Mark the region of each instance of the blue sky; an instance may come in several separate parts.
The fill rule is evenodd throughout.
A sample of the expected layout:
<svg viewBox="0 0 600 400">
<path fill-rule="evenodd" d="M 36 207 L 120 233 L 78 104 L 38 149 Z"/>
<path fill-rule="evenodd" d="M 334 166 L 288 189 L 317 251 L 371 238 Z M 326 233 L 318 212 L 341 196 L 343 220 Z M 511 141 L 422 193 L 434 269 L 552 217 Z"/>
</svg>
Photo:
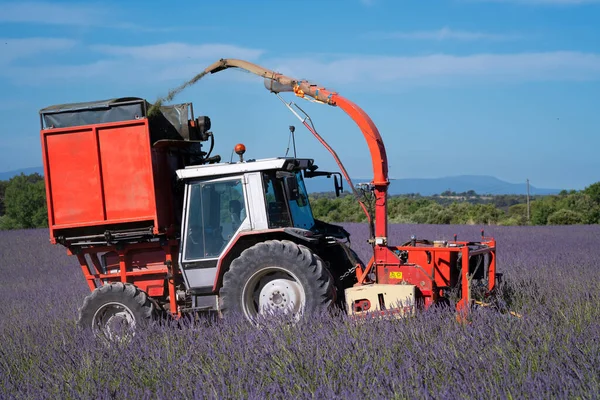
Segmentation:
<svg viewBox="0 0 600 400">
<path fill-rule="evenodd" d="M 220 58 L 242 58 L 280 72 L 315 81 L 355 101 L 372 117 L 381 132 L 388 152 L 391 178 L 429 178 L 464 174 L 491 175 L 510 182 L 523 182 L 528 178 L 537 187 L 580 189 L 600 179 L 600 24 L 600 0 L 450 0 L 446 1 L 350 0 L 168 2 L 147 0 L 143 2 L 9 2 L 0 2 L 0 171 L 41 165 L 38 110 L 56 104 L 129 96 L 143 97 L 151 102 Z M 330 156 L 273 95 L 264 89 L 262 80 L 232 69 L 209 77 L 182 92 L 173 102 L 193 102 L 196 115 L 210 115 L 216 140 L 216 153 L 229 160 L 232 147 L 240 141 L 246 144 L 249 158 L 283 156 L 288 142 L 288 125 L 296 125 L 298 156 L 314 158 L 323 169 L 335 167 Z M 364 139 L 348 117 L 338 108 L 308 103 L 287 94 L 310 114 L 318 130 L 335 148 L 353 177 L 371 178 L 371 163 Z"/>
</svg>

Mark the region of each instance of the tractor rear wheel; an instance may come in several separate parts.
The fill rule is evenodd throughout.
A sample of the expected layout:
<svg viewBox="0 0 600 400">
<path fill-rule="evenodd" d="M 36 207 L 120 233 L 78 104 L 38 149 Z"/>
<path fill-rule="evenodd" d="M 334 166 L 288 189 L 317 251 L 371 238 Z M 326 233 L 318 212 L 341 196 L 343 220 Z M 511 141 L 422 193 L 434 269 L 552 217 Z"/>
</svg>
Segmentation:
<svg viewBox="0 0 600 400">
<path fill-rule="evenodd" d="M 321 258 L 306 247 L 287 240 L 271 240 L 259 243 L 243 251 L 240 256 L 233 261 L 223 278 L 223 285 L 220 291 L 221 304 L 220 309 L 223 316 L 234 315 L 243 315 L 250 323 L 256 323 L 259 316 L 282 314 L 290 316 L 296 321 L 300 320 L 304 314 L 325 311 L 335 302 L 335 291 L 332 277 Z"/>
<path fill-rule="evenodd" d="M 144 292 L 132 284 L 117 282 L 104 285 L 96 289 L 89 295 L 85 299 L 82 306 L 79 310 L 79 315 L 77 323 L 80 328 L 91 329 L 93 333 L 110 342 L 115 341 L 127 340 L 134 336 L 136 331 L 150 322 L 155 314 L 155 305 Z"/>
</svg>

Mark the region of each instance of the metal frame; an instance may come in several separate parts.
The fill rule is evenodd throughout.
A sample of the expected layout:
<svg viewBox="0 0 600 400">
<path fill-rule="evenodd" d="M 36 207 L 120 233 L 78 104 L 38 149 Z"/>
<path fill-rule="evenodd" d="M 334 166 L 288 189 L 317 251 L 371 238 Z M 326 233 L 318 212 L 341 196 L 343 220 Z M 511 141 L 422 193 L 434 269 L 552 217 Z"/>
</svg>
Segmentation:
<svg viewBox="0 0 600 400">
<path fill-rule="evenodd" d="M 91 292 L 105 283 L 115 282 L 132 283 L 156 299 L 164 296 L 165 277 L 167 280 L 167 290 L 169 297 L 170 312 L 176 316 L 178 312 L 175 289 L 175 277 L 180 273 L 176 262 L 179 245 L 177 240 L 162 240 L 158 241 L 133 243 L 119 246 L 96 246 L 85 248 L 67 248 L 67 255 L 76 255 Z M 164 263 L 165 267 L 141 269 L 132 265 L 130 254 L 140 250 L 144 251 L 161 250 L 165 252 Z M 104 273 L 102 269 L 99 254 L 108 252 L 117 252 L 119 260 L 119 271 L 115 273 Z M 156 293 L 150 292 L 149 287 L 157 288 Z M 86 259 L 87 254 L 90 260 Z"/>
<path fill-rule="evenodd" d="M 245 175 L 234 175 L 215 179 L 199 180 L 194 180 L 186 183 L 185 194 L 185 210 L 181 233 L 181 239 L 184 243 L 181 247 L 181 253 L 180 262 L 189 262 L 213 259 L 218 259 L 219 256 L 215 257 L 192 259 L 186 259 L 185 256 L 186 244 L 187 240 L 185 240 L 187 229 L 188 231 L 189 211 L 190 206 L 189 202 L 191 195 L 190 187 L 199 183 L 207 183 L 221 182 L 233 180 L 240 180 L 243 186 L 243 192 L 246 211 L 249 209 L 247 195 L 245 185 L 246 187 L 246 179 Z M 240 231 L 244 227 L 244 223 L 251 220 L 250 214 L 247 211 L 246 217 L 236 232 Z"/>
<path fill-rule="evenodd" d="M 470 257 L 482 254 L 489 254 L 490 258 L 486 273 L 488 291 L 494 289 L 496 282 L 496 241 L 492 238 L 482 238 L 482 242 L 450 241 L 444 246 L 429 245 L 417 246 L 391 246 L 385 248 L 389 253 L 388 261 L 371 259 L 364 271 L 356 270 L 357 286 L 376 283 L 385 284 L 405 284 L 410 283 L 416 286 L 424 300 L 424 306 L 428 307 L 434 303 L 439 296 L 438 290 L 449 286 L 452 273 L 450 259 L 452 253 L 461 254 L 460 278 L 461 284 L 461 298 L 457 305 L 458 311 L 466 311 L 471 303 L 471 278 L 469 274 Z M 400 261 L 399 252 L 408 252 L 408 262 Z M 471 250 L 468 245 L 479 245 L 481 249 Z M 374 282 L 368 276 L 374 270 L 376 278 Z M 389 262 L 389 257 L 395 257 L 397 262 Z M 430 262 L 423 261 L 428 258 Z"/>
</svg>

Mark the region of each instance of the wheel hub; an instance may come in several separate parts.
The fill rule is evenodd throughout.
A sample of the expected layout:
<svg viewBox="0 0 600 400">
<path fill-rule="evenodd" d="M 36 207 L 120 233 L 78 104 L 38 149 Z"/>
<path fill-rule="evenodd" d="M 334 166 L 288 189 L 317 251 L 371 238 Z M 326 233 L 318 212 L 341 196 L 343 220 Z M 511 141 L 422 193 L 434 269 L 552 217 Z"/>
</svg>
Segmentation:
<svg viewBox="0 0 600 400">
<path fill-rule="evenodd" d="M 295 282 L 289 279 L 276 279 L 267 283 L 261 290 L 259 296 L 259 313 L 264 311 L 268 312 L 277 311 L 290 312 L 295 313 L 299 312 L 302 306 L 302 295 L 300 286 Z"/>
<path fill-rule="evenodd" d="M 97 310 L 93 318 L 93 330 L 98 333 L 102 332 L 107 339 L 111 340 L 120 339 L 134 334 L 135 326 L 136 325 L 133 313 L 129 308 L 122 304 L 113 302 L 104 305 Z"/>
<path fill-rule="evenodd" d="M 286 302 L 285 295 L 280 293 L 277 290 L 270 298 L 272 305 L 276 305 L 277 306 L 281 304 L 282 303 Z"/>
</svg>

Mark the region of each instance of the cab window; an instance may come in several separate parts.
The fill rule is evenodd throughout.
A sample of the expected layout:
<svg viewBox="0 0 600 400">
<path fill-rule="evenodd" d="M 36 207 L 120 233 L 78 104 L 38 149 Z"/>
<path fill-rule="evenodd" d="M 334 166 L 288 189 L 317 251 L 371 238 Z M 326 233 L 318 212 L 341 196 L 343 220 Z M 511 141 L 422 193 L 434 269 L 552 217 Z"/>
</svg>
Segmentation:
<svg viewBox="0 0 600 400">
<path fill-rule="evenodd" d="M 306 189 L 301 172 L 298 172 L 288 177 L 278 179 L 275 171 L 262 174 L 264 178 L 265 199 L 267 206 L 267 212 L 269 223 L 269 228 L 296 227 L 306 229 L 311 229 L 315 224 Z M 298 187 L 298 192 L 296 198 L 288 200 L 285 194 L 285 179 L 292 179 L 296 180 Z"/>
<path fill-rule="evenodd" d="M 190 260 L 208 258 L 217 258 L 234 235 L 247 217 L 242 181 L 238 178 L 224 181 L 210 182 L 199 182 L 190 185 L 190 192 L 188 204 L 188 218 L 186 236 L 185 260 Z"/>
<path fill-rule="evenodd" d="M 276 178 L 275 172 L 263 173 L 263 180 L 265 196 L 265 201 L 267 208 L 267 213 L 269 228 L 275 228 L 288 227 L 292 226 L 291 220 L 284 192 L 283 184 L 281 180 Z"/>
</svg>

